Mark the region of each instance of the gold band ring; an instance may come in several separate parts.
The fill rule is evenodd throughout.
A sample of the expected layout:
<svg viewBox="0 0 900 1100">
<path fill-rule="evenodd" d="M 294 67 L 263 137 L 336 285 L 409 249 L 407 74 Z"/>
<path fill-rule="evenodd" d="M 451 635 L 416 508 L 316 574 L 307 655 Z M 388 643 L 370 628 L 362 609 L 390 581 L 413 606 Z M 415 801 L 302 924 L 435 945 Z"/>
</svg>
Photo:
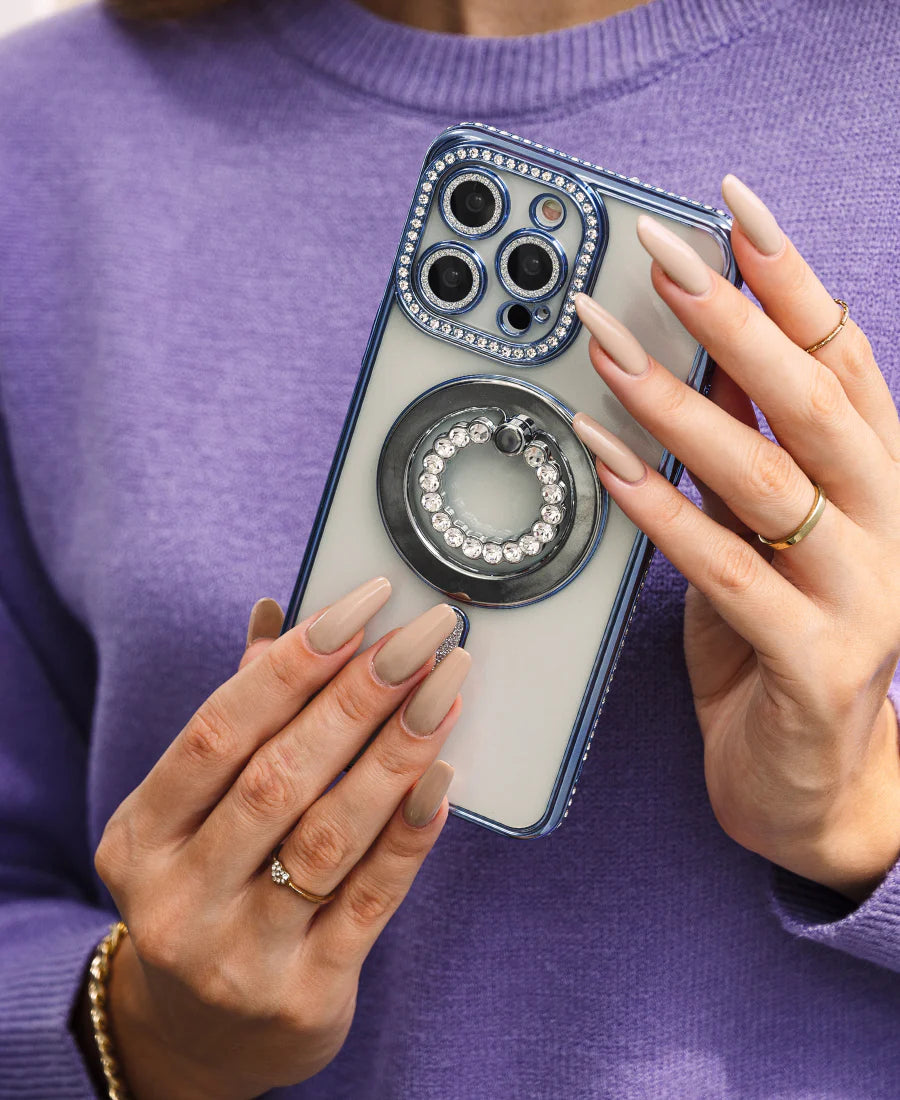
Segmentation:
<svg viewBox="0 0 900 1100">
<path fill-rule="evenodd" d="M 798 527 L 788 535 L 776 540 L 770 540 L 757 533 L 757 538 L 762 542 L 776 549 L 782 549 L 794 545 L 800 541 L 814 528 L 824 511 L 827 499 L 821 486 L 815 483 L 816 496 L 812 507 L 807 515 Z"/>
<path fill-rule="evenodd" d="M 820 349 L 832 341 L 842 330 L 845 326 L 849 318 L 849 308 L 847 303 L 840 299 L 835 298 L 834 301 L 842 308 L 842 314 L 839 323 L 822 339 L 811 346 L 806 348 L 805 351 L 810 354 Z"/>
<path fill-rule="evenodd" d="M 335 896 L 336 890 L 326 895 L 318 895 L 307 890 L 293 882 L 290 874 L 277 857 L 277 851 L 273 857 L 270 870 L 273 881 L 278 885 L 287 886 L 307 900 L 317 904 L 322 904 L 329 901 Z"/>
</svg>

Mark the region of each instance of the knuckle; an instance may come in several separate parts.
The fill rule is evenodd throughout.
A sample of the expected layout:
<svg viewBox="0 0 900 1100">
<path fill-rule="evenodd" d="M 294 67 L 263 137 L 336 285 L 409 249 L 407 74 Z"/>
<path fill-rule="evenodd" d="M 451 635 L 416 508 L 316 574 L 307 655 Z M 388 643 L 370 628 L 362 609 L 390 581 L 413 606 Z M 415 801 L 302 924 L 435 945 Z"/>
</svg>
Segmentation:
<svg viewBox="0 0 900 1100">
<path fill-rule="evenodd" d="M 841 335 L 847 339 L 842 340 L 838 336 L 839 348 L 839 369 L 842 376 L 855 383 L 865 382 L 871 377 L 875 368 L 875 361 L 870 342 L 864 332 L 854 322 L 848 322 L 848 326 Z"/>
<path fill-rule="evenodd" d="M 773 498 L 783 498 L 794 480 L 796 472 L 793 459 L 788 451 L 760 435 L 752 446 L 747 473 L 749 488 L 754 497 L 769 501 Z"/>
<path fill-rule="evenodd" d="M 688 412 L 688 403 L 690 394 L 687 386 L 680 382 L 667 372 L 658 372 L 660 375 L 669 375 L 663 380 L 659 397 L 655 404 L 655 415 L 658 423 L 669 425 L 682 423 Z"/>
<path fill-rule="evenodd" d="M 189 721 L 182 734 L 182 742 L 185 753 L 193 761 L 205 767 L 228 759 L 236 749 L 239 740 L 216 697 L 214 692 L 198 709 Z"/>
<path fill-rule="evenodd" d="M 828 368 L 821 367 L 813 371 L 808 390 L 807 399 L 808 418 L 816 427 L 823 428 L 836 427 L 843 417 L 845 409 L 845 396 L 843 388 L 835 375 Z"/>
<path fill-rule="evenodd" d="M 685 497 L 677 489 L 673 491 L 664 491 L 655 503 L 654 510 L 657 518 L 665 528 L 675 528 L 685 521 L 685 509 L 689 506 Z"/>
<path fill-rule="evenodd" d="M 275 814 L 280 814 L 296 804 L 297 796 L 296 786 L 284 761 L 274 753 L 270 751 L 256 754 L 248 761 L 236 784 L 235 792 L 241 806 L 251 821 L 269 817 Z"/>
<path fill-rule="evenodd" d="M 357 685 L 347 682 L 347 678 L 338 678 L 331 683 L 328 692 L 328 699 L 337 723 L 341 726 L 349 726 L 354 727 L 368 723 L 372 720 L 372 708 L 371 701 L 367 699 L 361 694 Z"/>
<path fill-rule="evenodd" d="M 129 934 L 133 941 L 135 951 L 143 963 L 151 969 L 176 975 L 183 960 L 183 953 L 176 923 L 150 912 L 129 921 Z"/>
<path fill-rule="evenodd" d="M 714 581 L 718 586 L 728 591 L 739 594 L 748 590 L 756 580 L 759 564 L 763 559 L 745 542 L 736 536 L 722 541 L 717 553 L 713 553 L 711 569 Z"/>
<path fill-rule="evenodd" d="M 305 690 L 306 680 L 305 658 L 307 654 L 301 638 L 290 632 L 280 638 L 267 649 L 263 659 L 267 660 L 275 684 L 289 697 L 293 697 Z"/>
<path fill-rule="evenodd" d="M 405 780 L 410 780 L 414 777 L 418 777 L 420 769 L 417 762 L 412 759 L 408 746 L 399 743 L 397 739 L 387 737 L 383 734 L 375 740 L 370 750 L 373 754 L 374 762 L 380 770 L 390 776 Z"/>
<path fill-rule="evenodd" d="M 735 300 L 729 294 L 728 313 L 725 323 L 729 342 L 740 348 L 749 343 L 756 343 L 758 339 L 757 322 L 759 311 L 743 296 L 739 294 Z"/>
<path fill-rule="evenodd" d="M 348 830 L 333 817 L 322 814 L 307 813 L 301 819 L 296 829 L 290 845 L 292 854 L 290 860 L 292 868 L 299 863 L 316 876 L 332 874 L 339 871 L 350 861 L 353 847 L 353 840 Z"/>
<path fill-rule="evenodd" d="M 363 929 L 367 929 L 380 924 L 386 916 L 392 912 L 396 904 L 396 894 L 386 885 L 371 877 L 360 877 L 355 881 L 351 881 L 345 888 L 343 901 L 347 913 L 355 925 Z"/>
</svg>

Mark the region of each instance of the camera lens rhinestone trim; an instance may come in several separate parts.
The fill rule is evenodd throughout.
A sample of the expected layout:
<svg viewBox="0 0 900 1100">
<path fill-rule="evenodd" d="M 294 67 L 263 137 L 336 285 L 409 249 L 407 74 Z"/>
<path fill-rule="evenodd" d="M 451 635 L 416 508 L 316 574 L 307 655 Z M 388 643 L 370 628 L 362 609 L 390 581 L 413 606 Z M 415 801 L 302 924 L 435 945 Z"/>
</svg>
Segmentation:
<svg viewBox="0 0 900 1100">
<path fill-rule="evenodd" d="M 491 173 L 468 171 L 462 171 L 455 174 L 447 181 L 441 192 L 441 213 L 448 226 L 462 236 L 477 238 L 488 236 L 506 219 L 509 206 L 508 194 L 500 181 Z M 494 211 L 488 221 L 478 226 L 469 226 L 461 222 L 453 213 L 451 202 L 455 189 L 461 184 L 467 182 L 480 183 L 489 191 L 494 203 Z"/>
<path fill-rule="evenodd" d="M 497 258 L 497 266 L 501 281 L 505 289 L 519 298 L 531 300 L 540 300 L 553 294 L 557 288 L 564 270 L 564 261 L 561 263 L 559 247 L 556 242 L 542 234 L 525 232 L 512 235 L 500 251 Z M 551 275 L 543 285 L 535 289 L 527 289 L 516 282 L 509 269 L 509 260 L 515 250 L 524 245 L 533 245 L 540 249 L 551 262 Z M 576 273 L 582 268 L 580 261 Z M 564 331 L 556 335 L 564 335 Z"/>
<path fill-rule="evenodd" d="M 484 288 L 483 268 L 479 258 L 471 253 L 464 247 L 457 244 L 429 249 L 420 261 L 418 272 L 418 289 L 433 306 L 444 314 L 461 312 L 469 308 L 480 298 Z M 431 269 L 441 259 L 450 257 L 462 260 L 470 272 L 472 279 L 472 286 L 466 295 L 458 300 L 443 299 L 436 295 L 429 284 L 428 276 Z M 452 328 L 447 321 L 434 317 L 428 317 L 428 324 L 431 329 L 440 329 L 446 335 Z"/>
<path fill-rule="evenodd" d="M 528 161 L 490 146 L 486 135 L 484 145 L 465 141 L 433 160 L 422 175 L 395 265 L 395 287 L 398 301 L 412 323 L 441 339 L 454 343 L 464 343 L 491 359 L 524 367 L 537 365 L 559 353 L 570 342 L 579 328 L 573 300 L 576 293 L 590 288 L 605 246 L 607 227 L 606 211 L 599 196 L 576 176 L 534 161 Z M 472 165 L 474 176 L 480 176 L 477 165 L 489 165 L 494 172 L 514 172 L 540 182 L 546 193 L 558 192 L 574 205 L 582 223 L 582 239 L 577 252 L 569 257 L 573 268 L 563 304 L 552 332 L 529 343 L 506 341 L 461 323 L 449 324 L 446 314 L 459 312 L 460 306 L 448 310 L 447 304 L 432 300 L 411 275 L 431 207 L 441 194 L 440 179 L 450 169 L 457 173 L 463 164 Z M 541 147 L 528 142 L 539 158 Z M 470 228 L 465 235 L 475 237 Z"/>
<path fill-rule="evenodd" d="M 436 438 L 422 460 L 423 473 L 419 478 L 419 484 L 425 490 L 420 497 L 420 504 L 431 517 L 432 526 L 450 548 L 459 550 L 469 559 L 481 559 L 491 566 L 505 561 L 511 564 L 518 564 L 539 554 L 544 547 L 555 539 L 565 516 L 564 508 L 544 503 L 536 520 L 517 538 L 501 542 L 472 533 L 466 524 L 453 518 L 453 508 L 446 503 L 438 471 L 445 472 L 449 459 L 470 444 L 482 445 L 495 438 L 500 429 L 520 419 L 507 420 L 497 425 L 488 416 L 480 416 L 467 423 L 460 422 Z M 559 490 L 560 501 L 565 492 L 560 466 L 554 459 L 550 444 L 540 439 L 530 443 L 518 451 L 527 466 L 534 471 L 543 491 L 550 485 Z"/>
</svg>

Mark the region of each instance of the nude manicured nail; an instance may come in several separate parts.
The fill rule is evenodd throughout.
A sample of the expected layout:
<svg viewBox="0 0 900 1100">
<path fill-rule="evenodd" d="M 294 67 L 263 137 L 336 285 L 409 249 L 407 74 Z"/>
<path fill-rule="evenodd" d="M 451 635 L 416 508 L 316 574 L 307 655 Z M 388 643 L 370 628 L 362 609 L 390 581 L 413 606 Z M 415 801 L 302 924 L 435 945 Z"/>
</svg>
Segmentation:
<svg viewBox="0 0 900 1100">
<path fill-rule="evenodd" d="M 784 242 L 784 236 L 776 220 L 769 209 L 751 189 L 733 174 L 727 174 L 722 181 L 722 195 L 744 234 L 758 251 L 764 255 L 774 255 L 782 249 Z"/>
<path fill-rule="evenodd" d="M 410 732 L 420 735 L 432 734 L 450 709 L 471 666 L 471 657 L 468 652 L 457 647 L 450 651 L 414 692 L 404 711 L 403 720 Z"/>
<path fill-rule="evenodd" d="M 573 429 L 586 446 L 615 474 L 623 480 L 632 483 L 639 481 L 644 475 L 647 469 L 643 461 L 622 441 L 586 414 L 578 412 L 573 419 Z"/>
<path fill-rule="evenodd" d="M 283 611 L 276 600 L 266 597 L 262 597 L 254 604 L 250 615 L 246 640 L 247 647 L 260 638 L 278 638 L 283 624 Z"/>
<path fill-rule="evenodd" d="M 326 654 L 334 652 L 351 639 L 375 614 L 385 604 L 391 592 L 391 583 L 384 577 L 377 577 L 356 588 L 326 609 L 307 629 L 307 639 L 311 648 L 319 654 Z"/>
<path fill-rule="evenodd" d="M 376 654 L 373 661 L 374 671 L 380 679 L 390 684 L 400 684 L 418 670 L 455 628 L 457 621 L 456 613 L 448 604 L 438 604 L 413 620 L 392 637 Z"/>
<path fill-rule="evenodd" d="M 657 220 L 646 215 L 640 215 L 637 222 L 637 235 L 644 248 L 660 265 L 668 277 L 688 293 L 697 296 L 705 293 L 712 287 L 711 270 L 693 248 Z"/>
<path fill-rule="evenodd" d="M 620 369 L 631 375 L 641 375 L 649 366 L 648 355 L 633 334 L 594 300 L 587 295 L 580 293 L 575 295 L 574 301 L 578 316 L 606 353 Z"/>
<path fill-rule="evenodd" d="M 421 828 L 434 818 L 448 789 L 455 772 L 451 765 L 439 759 L 434 761 L 417 782 L 407 797 L 403 807 L 403 819 L 413 827 Z"/>
</svg>

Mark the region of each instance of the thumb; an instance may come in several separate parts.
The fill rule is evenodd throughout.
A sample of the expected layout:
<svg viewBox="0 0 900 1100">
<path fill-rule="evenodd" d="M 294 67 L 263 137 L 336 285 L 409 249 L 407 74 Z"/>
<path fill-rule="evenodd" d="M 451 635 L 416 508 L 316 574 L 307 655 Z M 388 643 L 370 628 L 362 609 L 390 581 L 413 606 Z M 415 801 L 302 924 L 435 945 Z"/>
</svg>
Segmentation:
<svg viewBox="0 0 900 1100">
<path fill-rule="evenodd" d="M 239 669 L 260 655 L 279 635 L 283 624 L 284 614 L 277 601 L 267 596 L 256 601 L 250 613 L 245 650 L 239 665 Z"/>
</svg>

